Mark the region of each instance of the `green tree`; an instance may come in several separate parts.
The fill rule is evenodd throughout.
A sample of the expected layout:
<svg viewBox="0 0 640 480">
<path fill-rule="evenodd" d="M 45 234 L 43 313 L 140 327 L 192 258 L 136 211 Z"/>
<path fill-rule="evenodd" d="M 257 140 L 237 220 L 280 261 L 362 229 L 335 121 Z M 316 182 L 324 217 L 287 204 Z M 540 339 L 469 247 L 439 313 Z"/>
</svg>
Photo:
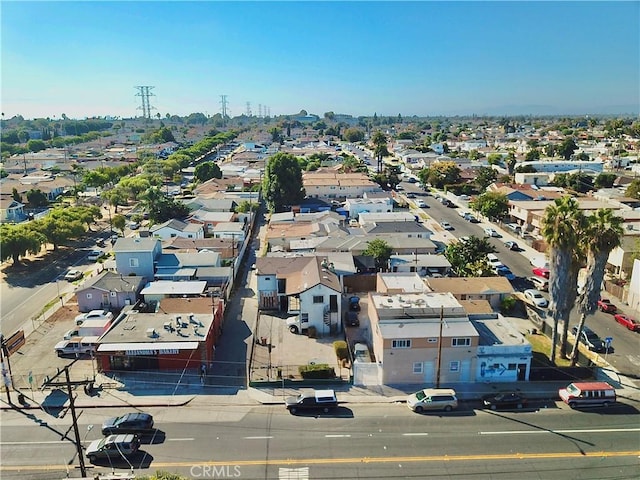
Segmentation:
<svg viewBox="0 0 640 480">
<path fill-rule="evenodd" d="M 377 271 L 386 271 L 390 257 L 392 253 L 392 248 L 384 239 L 374 239 L 367 242 L 367 248 L 363 251 L 363 255 L 374 257 Z"/>
<path fill-rule="evenodd" d="M 27 143 L 27 149 L 32 152 L 38 152 L 46 149 L 47 148 L 46 143 L 42 140 L 35 139 L 33 140 L 29 140 Z"/>
<path fill-rule="evenodd" d="M 55 252 L 60 245 L 72 239 L 78 238 L 85 233 L 85 228 L 83 223 L 80 219 L 67 216 L 63 209 L 54 209 L 45 217 L 30 223 L 31 228 L 43 234 L 46 238 L 47 242 L 52 244 Z"/>
<path fill-rule="evenodd" d="M 123 236 L 124 236 L 124 231 L 126 227 L 126 218 L 124 215 L 118 214 L 113 216 L 112 221 L 112 227 L 116 229 L 121 231 Z"/>
<path fill-rule="evenodd" d="M 474 210 L 479 212 L 486 217 L 494 219 L 499 219 L 504 217 L 508 211 L 508 199 L 506 195 L 498 192 L 485 192 L 469 202 L 469 206 Z"/>
<path fill-rule="evenodd" d="M 152 186 L 140 195 L 141 202 L 147 212 L 149 212 L 149 219 L 154 223 L 162 223 L 170 219 L 175 218 L 183 219 L 189 214 L 189 209 L 185 204 L 170 197 L 161 191 L 160 187 Z"/>
<path fill-rule="evenodd" d="M 201 182 L 205 182 L 213 178 L 217 178 L 218 179 L 222 178 L 222 172 L 219 166 L 214 162 L 204 162 L 196 166 L 194 173 L 194 177 Z"/>
<path fill-rule="evenodd" d="M 625 194 L 626 196 L 640 200 L 640 179 L 634 179 L 627 187 Z"/>
<path fill-rule="evenodd" d="M 527 152 L 525 156 L 525 161 L 535 161 L 540 159 L 540 151 L 536 148 L 534 148 Z"/>
<path fill-rule="evenodd" d="M 572 137 L 567 137 L 569 138 L 565 138 L 558 148 L 558 152 L 564 159 L 569 160 L 577 148 L 575 141 Z"/>
<path fill-rule="evenodd" d="M 343 136 L 344 139 L 349 142 L 354 143 L 360 142 L 364 140 L 364 131 L 358 128 L 352 127 L 353 128 L 348 128 L 344 131 Z"/>
<path fill-rule="evenodd" d="M 17 189 L 18 188 L 13 187 L 12 190 L 12 199 L 16 201 L 17 202 L 22 203 L 22 197 L 19 193 Z"/>
<path fill-rule="evenodd" d="M 482 166 L 477 171 L 475 181 L 481 191 L 485 191 L 487 187 L 496 181 L 498 175 L 497 171 L 490 167 L 486 167 Z"/>
<path fill-rule="evenodd" d="M 612 209 L 599 209 L 587 217 L 584 227 L 580 237 L 581 245 L 586 251 L 586 269 L 585 284 L 578 299 L 578 309 L 580 316 L 576 338 L 580 338 L 586 319 L 587 315 L 591 315 L 596 311 L 597 303 L 600 298 L 606 265 L 610 252 L 621 244 L 623 233 L 622 225 L 624 221 L 622 217 L 614 216 Z M 573 367 L 577 360 L 579 343 L 576 339 L 570 358 Z"/>
<path fill-rule="evenodd" d="M 259 208 L 259 203 L 255 202 L 247 201 L 242 201 L 240 204 L 235 207 L 235 211 L 236 213 L 240 213 L 257 212 Z"/>
<path fill-rule="evenodd" d="M 461 169 L 453 162 L 436 162 L 429 167 L 422 170 L 417 174 L 423 184 L 430 184 L 436 188 L 441 189 L 448 185 L 459 184 L 461 176 L 460 178 Z"/>
<path fill-rule="evenodd" d="M 497 165 L 502 163 L 503 156 L 501 154 L 497 153 L 493 153 L 488 155 L 487 160 L 490 166 L 491 165 Z"/>
<path fill-rule="evenodd" d="M 556 145 L 552 143 L 548 143 L 545 148 L 545 152 L 548 157 L 553 157 L 556 155 L 557 151 L 557 147 Z"/>
<path fill-rule="evenodd" d="M 34 255 L 40 252 L 42 246 L 46 241 L 45 236 L 32 228 L 28 228 L 24 225 L 14 225 L 4 223 L 0 225 L 0 260 L 4 261 L 11 258 L 14 266 L 19 263 L 19 259 L 29 253 Z"/>
<path fill-rule="evenodd" d="M 489 243 L 488 239 L 474 236 L 470 236 L 466 242 L 455 242 L 448 245 L 444 253 L 445 257 L 451 263 L 453 272 L 460 277 L 477 277 L 488 276 L 492 274 L 487 258 L 487 253 L 495 253 L 496 249 Z"/>
<path fill-rule="evenodd" d="M 505 164 L 506 165 L 508 169 L 509 175 L 513 175 L 516 163 L 517 163 L 516 157 L 514 152 L 513 151 L 509 151 L 509 152 L 504 160 Z"/>
<path fill-rule="evenodd" d="M 305 194 L 302 181 L 302 171 L 298 162 L 294 155 L 287 153 L 279 152 L 269 158 L 265 170 L 263 181 L 263 190 L 264 196 L 268 209 L 272 212 L 280 212 L 284 211 L 292 205 L 300 203 L 304 198 Z"/>
<path fill-rule="evenodd" d="M 115 213 L 117 213 L 118 206 L 126 206 L 128 203 L 128 194 L 121 186 L 117 186 L 112 189 L 105 191 L 101 193 L 101 197 L 108 201 L 109 205 L 115 207 Z"/>
<path fill-rule="evenodd" d="M 33 208 L 43 207 L 49 204 L 49 201 L 47 195 L 43 193 L 40 189 L 30 189 L 26 194 L 26 196 L 29 206 Z"/>
<path fill-rule="evenodd" d="M 617 177 L 616 173 L 609 173 L 603 172 L 598 174 L 594 182 L 594 186 L 597 188 L 612 188 Z"/>
<path fill-rule="evenodd" d="M 374 133 L 372 138 L 372 142 L 374 147 L 374 156 L 377 161 L 377 172 L 381 174 L 383 167 L 383 158 L 390 155 L 387 145 L 387 139 L 385 135 L 379 130 Z"/>
<path fill-rule="evenodd" d="M 563 322 L 563 332 L 567 332 L 570 313 L 575 303 L 577 295 L 577 277 L 581 263 L 581 253 L 578 249 L 580 234 L 584 227 L 585 220 L 576 200 L 569 196 L 564 196 L 547 207 L 542 222 L 542 228 L 541 233 L 550 248 L 550 271 L 549 286 L 550 302 L 549 309 L 553 322 L 551 344 L 550 361 L 555 364 L 558 339 L 558 323 Z M 566 333 L 563 333 L 563 342 L 566 350 Z"/>
</svg>

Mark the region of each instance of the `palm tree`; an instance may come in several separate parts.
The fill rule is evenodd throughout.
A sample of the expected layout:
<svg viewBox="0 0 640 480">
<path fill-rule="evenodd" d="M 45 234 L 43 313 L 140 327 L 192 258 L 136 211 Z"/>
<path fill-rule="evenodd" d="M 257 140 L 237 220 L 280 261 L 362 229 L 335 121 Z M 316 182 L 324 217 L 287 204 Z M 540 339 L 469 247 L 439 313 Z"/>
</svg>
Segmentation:
<svg viewBox="0 0 640 480">
<path fill-rule="evenodd" d="M 550 303 L 549 310 L 553 319 L 552 343 L 550 355 L 550 362 L 555 363 L 559 321 L 564 322 L 563 337 L 563 342 L 566 346 L 569 315 L 574 305 L 577 296 L 576 287 L 579 268 L 578 257 L 576 253 L 582 228 L 584 224 L 584 216 L 578 207 L 577 201 L 569 196 L 564 196 L 546 208 L 541 232 L 550 248 L 550 274 L 549 283 Z"/>
<path fill-rule="evenodd" d="M 586 281 L 579 298 L 578 307 L 580 318 L 576 338 L 571 355 L 571 365 L 574 366 L 577 360 L 579 343 L 577 340 L 581 335 L 587 316 L 593 314 L 597 307 L 597 303 L 600 297 L 606 263 L 610 253 L 613 249 L 620 245 L 623 232 L 622 228 L 623 218 L 614 215 L 612 209 L 599 209 L 587 218 L 582 236 L 585 246 L 587 261 Z"/>
<path fill-rule="evenodd" d="M 372 142 L 374 145 L 374 155 L 377 160 L 377 172 L 381 174 L 382 168 L 382 161 L 383 157 L 391 155 L 390 154 L 387 147 L 387 137 L 379 130 L 375 132 L 372 138 Z"/>
</svg>

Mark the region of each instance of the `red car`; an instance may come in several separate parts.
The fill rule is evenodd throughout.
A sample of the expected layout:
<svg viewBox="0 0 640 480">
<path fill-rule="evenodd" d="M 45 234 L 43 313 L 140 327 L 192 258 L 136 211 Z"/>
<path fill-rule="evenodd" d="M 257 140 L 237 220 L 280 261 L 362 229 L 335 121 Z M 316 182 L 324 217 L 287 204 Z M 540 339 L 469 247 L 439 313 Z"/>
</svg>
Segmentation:
<svg viewBox="0 0 640 480">
<path fill-rule="evenodd" d="M 617 322 L 624 326 L 628 329 L 632 331 L 636 331 L 636 332 L 640 331 L 640 322 L 624 314 L 617 314 L 613 316 Z"/>
<path fill-rule="evenodd" d="M 546 279 L 549 279 L 550 273 L 549 269 L 542 267 L 537 267 L 533 269 L 532 270 L 533 274 Z"/>
<path fill-rule="evenodd" d="M 597 306 L 602 312 L 609 313 L 615 313 L 617 312 L 617 308 L 614 304 L 610 303 L 610 300 L 606 299 L 601 299 L 597 301 Z"/>
</svg>

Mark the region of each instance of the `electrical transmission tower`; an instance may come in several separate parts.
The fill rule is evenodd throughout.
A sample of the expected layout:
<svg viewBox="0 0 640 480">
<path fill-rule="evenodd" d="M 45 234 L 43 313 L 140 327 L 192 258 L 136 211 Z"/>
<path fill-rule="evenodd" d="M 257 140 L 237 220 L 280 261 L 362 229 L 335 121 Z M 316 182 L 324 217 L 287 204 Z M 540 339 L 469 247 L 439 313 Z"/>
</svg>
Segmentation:
<svg viewBox="0 0 640 480">
<path fill-rule="evenodd" d="M 258 107 L 258 117 L 260 118 L 264 117 L 263 116 L 262 104 L 259 104 Z"/>
<path fill-rule="evenodd" d="M 141 97 L 141 106 L 136 108 L 139 110 L 142 110 L 142 117 L 149 119 L 151 118 L 151 110 L 156 108 L 152 106 L 151 107 L 149 99 L 152 96 L 156 96 L 150 90 L 156 87 L 152 86 L 134 86 L 138 91 L 137 96 Z"/>
<path fill-rule="evenodd" d="M 252 115 L 251 106 L 251 102 L 246 102 L 246 115 L 247 117 L 251 117 Z"/>
<path fill-rule="evenodd" d="M 223 122 L 227 117 L 228 113 L 227 112 L 227 108 L 228 104 L 227 95 L 220 95 L 221 114 L 223 118 Z"/>
</svg>

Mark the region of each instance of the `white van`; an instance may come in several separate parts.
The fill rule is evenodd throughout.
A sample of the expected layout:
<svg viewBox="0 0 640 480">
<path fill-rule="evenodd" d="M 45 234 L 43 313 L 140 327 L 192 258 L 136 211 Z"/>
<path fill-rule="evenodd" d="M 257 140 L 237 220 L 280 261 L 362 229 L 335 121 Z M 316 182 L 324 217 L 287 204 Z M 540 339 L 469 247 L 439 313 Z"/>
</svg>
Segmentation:
<svg viewBox="0 0 640 480">
<path fill-rule="evenodd" d="M 606 407 L 612 404 L 616 403 L 616 392 L 614 388 L 606 382 L 574 382 L 564 388 L 559 390 L 559 395 L 562 400 L 572 408 L 577 408 L 589 406 L 596 406 L 600 405 Z"/>
</svg>

